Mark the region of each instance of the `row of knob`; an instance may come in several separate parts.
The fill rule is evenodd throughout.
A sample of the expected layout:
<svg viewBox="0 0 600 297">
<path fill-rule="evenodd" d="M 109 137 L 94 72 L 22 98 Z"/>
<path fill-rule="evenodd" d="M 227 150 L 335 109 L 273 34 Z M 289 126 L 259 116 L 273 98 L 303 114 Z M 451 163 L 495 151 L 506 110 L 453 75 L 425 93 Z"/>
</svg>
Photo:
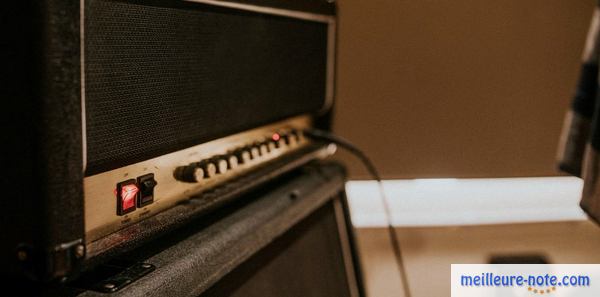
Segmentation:
<svg viewBox="0 0 600 297">
<path fill-rule="evenodd" d="M 183 166 L 178 167 L 175 171 L 174 175 L 177 180 L 184 182 L 195 183 L 227 172 L 236 168 L 240 165 L 249 163 L 258 160 L 262 157 L 279 150 L 296 145 L 301 141 L 302 137 L 301 132 L 294 130 L 284 133 L 275 133 L 270 139 L 248 145 L 234 150 L 227 154 L 219 155 Z"/>
</svg>

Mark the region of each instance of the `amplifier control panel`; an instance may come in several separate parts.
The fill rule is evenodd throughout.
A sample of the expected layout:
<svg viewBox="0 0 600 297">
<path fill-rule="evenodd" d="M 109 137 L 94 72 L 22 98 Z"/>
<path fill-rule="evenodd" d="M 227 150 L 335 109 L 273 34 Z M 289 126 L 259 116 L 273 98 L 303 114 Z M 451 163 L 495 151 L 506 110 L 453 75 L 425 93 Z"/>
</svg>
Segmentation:
<svg viewBox="0 0 600 297">
<path fill-rule="evenodd" d="M 177 180 L 185 182 L 200 183 L 207 179 L 233 171 L 238 170 L 240 165 L 259 163 L 270 156 L 275 155 L 280 152 L 301 144 L 303 140 L 301 132 L 295 129 L 291 129 L 288 131 L 275 132 L 266 139 L 242 146 L 234 149 L 225 154 L 211 156 L 205 159 L 190 163 L 190 164 L 176 168 L 174 175 Z"/>
<path fill-rule="evenodd" d="M 222 138 L 145 161 L 84 178 L 86 242 L 91 242 L 170 207 L 177 203 L 190 198 L 269 162 L 277 158 L 306 146 L 310 142 L 301 132 L 312 124 L 309 116 L 302 116 Z"/>
</svg>

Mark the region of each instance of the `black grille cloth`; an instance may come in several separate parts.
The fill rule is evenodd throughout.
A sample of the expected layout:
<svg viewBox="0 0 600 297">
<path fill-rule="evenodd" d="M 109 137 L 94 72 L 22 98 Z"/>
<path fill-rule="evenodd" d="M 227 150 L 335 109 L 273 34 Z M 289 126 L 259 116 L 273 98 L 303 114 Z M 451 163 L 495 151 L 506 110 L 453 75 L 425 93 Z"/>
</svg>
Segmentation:
<svg viewBox="0 0 600 297">
<path fill-rule="evenodd" d="M 291 116 L 317 110 L 323 105 L 326 79 L 327 24 L 175 1 L 126 1 L 90 0 L 86 2 L 85 21 L 85 81 L 87 141 L 87 171 L 88 175 L 144 160 Z"/>
</svg>

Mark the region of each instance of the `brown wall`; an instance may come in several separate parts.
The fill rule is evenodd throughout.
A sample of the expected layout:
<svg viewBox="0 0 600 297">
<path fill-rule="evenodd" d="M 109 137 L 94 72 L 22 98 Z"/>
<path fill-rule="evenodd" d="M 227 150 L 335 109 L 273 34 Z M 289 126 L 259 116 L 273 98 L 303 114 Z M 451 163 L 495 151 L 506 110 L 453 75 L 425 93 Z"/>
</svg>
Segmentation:
<svg viewBox="0 0 600 297">
<path fill-rule="evenodd" d="M 340 16 L 339 36 L 337 102 L 334 129 L 366 150 L 386 178 L 440 177 L 535 176 L 555 175 L 554 157 L 563 115 L 569 103 L 579 70 L 579 61 L 594 1 L 552 0 L 510 0 L 492 1 L 470 0 L 339 0 Z M 366 178 L 362 165 L 342 154 L 347 159 L 353 178 Z"/>
</svg>

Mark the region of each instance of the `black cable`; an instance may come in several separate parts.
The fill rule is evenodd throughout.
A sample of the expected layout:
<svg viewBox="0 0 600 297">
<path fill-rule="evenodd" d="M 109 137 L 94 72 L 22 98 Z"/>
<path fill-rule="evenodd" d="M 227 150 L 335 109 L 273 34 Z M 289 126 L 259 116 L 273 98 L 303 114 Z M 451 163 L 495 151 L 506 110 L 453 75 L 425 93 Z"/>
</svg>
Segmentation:
<svg viewBox="0 0 600 297">
<path fill-rule="evenodd" d="M 318 140 L 333 143 L 347 150 L 360 159 L 372 176 L 377 182 L 386 215 L 387 226 L 393 251 L 399 271 L 404 291 L 404 296 L 409 297 L 411 296 L 405 267 L 402 254 L 399 240 L 396 232 L 393 226 L 391 210 L 384 190 L 382 181 L 376 168 L 366 154 L 350 142 L 330 132 L 316 129 L 304 130 L 305 135 L 316 140 Z"/>
</svg>

